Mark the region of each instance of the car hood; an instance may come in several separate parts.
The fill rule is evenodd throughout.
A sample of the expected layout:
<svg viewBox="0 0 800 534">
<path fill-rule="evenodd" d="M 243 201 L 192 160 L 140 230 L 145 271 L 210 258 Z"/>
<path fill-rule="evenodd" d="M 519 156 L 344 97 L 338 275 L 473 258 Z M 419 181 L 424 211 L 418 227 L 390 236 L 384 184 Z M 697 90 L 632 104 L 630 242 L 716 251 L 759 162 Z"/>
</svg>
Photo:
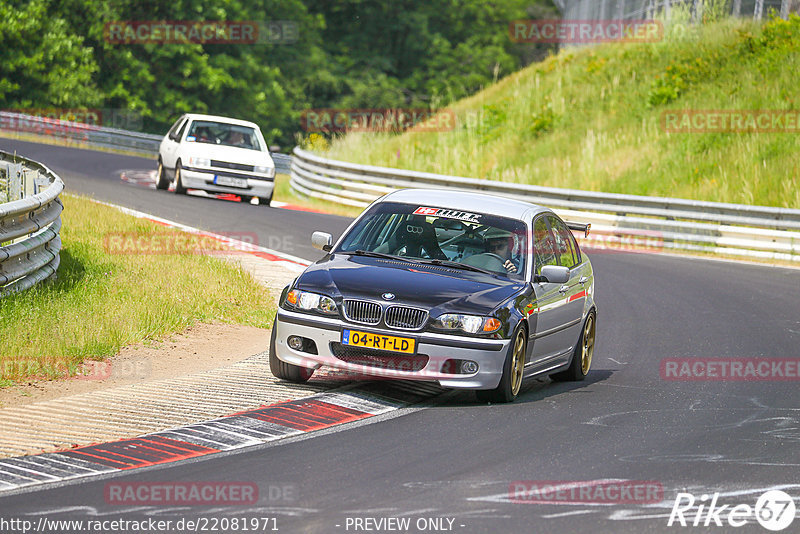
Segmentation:
<svg viewBox="0 0 800 534">
<path fill-rule="evenodd" d="M 485 315 L 525 289 L 525 283 L 484 274 L 436 266 L 416 265 L 411 263 L 350 255 L 333 254 L 310 266 L 297 280 L 296 287 L 302 290 L 324 293 L 335 298 L 355 298 L 388 302 L 381 297 L 385 292 L 396 295 L 391 303 L 414 306 L 430 310 L 432 316 L 448 312 L 454 312 Z"/>
<path fill-rule="evenodd" d="M 248 165 L 259 166 L 274 167 L 274 164 L 269 153 L 250 149 L 205 143 L 186 142 L 186 148 L 188 155 L 228 162 L 238 163 Z"/>
</svg>

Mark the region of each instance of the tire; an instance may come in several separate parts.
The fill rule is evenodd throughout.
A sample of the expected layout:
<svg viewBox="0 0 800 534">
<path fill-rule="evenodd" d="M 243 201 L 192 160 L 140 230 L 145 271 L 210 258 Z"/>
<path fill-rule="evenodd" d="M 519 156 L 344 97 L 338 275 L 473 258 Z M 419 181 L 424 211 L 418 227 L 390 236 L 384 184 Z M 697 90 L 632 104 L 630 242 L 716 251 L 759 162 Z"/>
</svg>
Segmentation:
<svg viewBox="0 0 800 534">
<path fill-rule="evenodd" d="M 268 206 L 270 206 L 272 198 L 272 196 L 268 197 L 259 197 L 259 205 Z"/>
<path fill-rule="evenodd" d="M 187 190 L 183 185 L 181 178 L 181 163 L 177 162 L 175 170 L 175 174 L 173 182 L 174 182 L 174 192 L 177 194 L 182 195 L 186 194 Z"/>
<path fill-rule="evenodd" d="M 514 401 L 519 393 L 521 386 L 524 369 L 527 340 L 527 334 L 524 326 L 522 322 L 516 327 L 503 367 L 503 374 L 498 387 L 492 390 L 476 390 L 476 396 L 479 401 L 499 403 L 505 403 Z"/>
<path fill-rule="evenodd" d="M 550 375 L 551 379 L 555 381 L 580 381 L 584 380 L 590 370 L 593 354 L 595 340 L 596 320 L 596 312 L 591 310 L 585 321 L 571 359 L 570 366 L 564 371 Z"/>
<path fill-rule="evenodd" d="M 270 371 L 276 378 L 289 381 L 294 383 L 301 384 L 307 382 L 314 373 L 314 369 L 305 368 L 281 361 L 277 356 L 276 351 L 276 329 L 277 318 L 276 318 L 272 329 L 269 353 L 269 357 Z"/>
<path fill-rule="evenodd" d="M 158 168 L 156 178 L 156 190 L 164 190 L 168 189 L 169 185 L 169 180 L 167 179 L 161 159 L 158 159 Z"/>
</svg>

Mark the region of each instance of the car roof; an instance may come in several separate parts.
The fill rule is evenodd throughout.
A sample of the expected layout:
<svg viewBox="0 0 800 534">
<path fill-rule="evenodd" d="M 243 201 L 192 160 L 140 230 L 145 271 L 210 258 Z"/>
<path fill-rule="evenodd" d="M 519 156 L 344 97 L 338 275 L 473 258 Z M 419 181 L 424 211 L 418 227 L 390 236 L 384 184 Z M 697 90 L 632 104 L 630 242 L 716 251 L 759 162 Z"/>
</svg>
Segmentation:
<svg viewBox="0 0 800 534">
<path fill-rule="evenodd" d="M 388 194 L 382 198 L 380 202 L 398 202 L 423 206 L 460 210 L 523 220 L 543 212 L 553 212 L 548 208 L 519 200 L 482 193 L 436 189 L 403 189 Z"/>
<path fill-rule="evenodd" d="M 255 123 L 238 119 L 228 117 L 211 115 L 190 113 L 185 116 L 192 120 L 205 120 L 221 122 L 237 125 L 253 127 L 259 130 L 259 128 Z"/>
</svg>

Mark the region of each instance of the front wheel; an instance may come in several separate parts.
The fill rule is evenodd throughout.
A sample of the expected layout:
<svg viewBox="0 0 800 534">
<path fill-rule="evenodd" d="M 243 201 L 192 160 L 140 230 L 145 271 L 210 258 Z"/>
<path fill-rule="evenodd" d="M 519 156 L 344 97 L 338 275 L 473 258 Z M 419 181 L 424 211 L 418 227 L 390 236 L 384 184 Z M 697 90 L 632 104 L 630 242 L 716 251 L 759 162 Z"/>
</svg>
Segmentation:
<svg viewBox="0 0 800 534">
<path fill-rule="evenodd" d="M 588 315 L 573 353 L 570 365 L 566 370 L 558 373 L 552 374 L 551 377 L 554 381 L 580 381 L 584 380 L 590 369 L 592 361 L 595 341 L 596 319 L 596 315 L 593 310 Z"/>
<path fill-rule="evenodd" d="M 269 357 L 270 370 L 276 378 L 289 381 L 294 383 L 301 384 L 307 382 L 314 373 L 314 369 L 298 366 L 282 361 L 277 357 L 276 350 L 276 344 L 277 318 L 273 325 L 270 344 Z"/>
<path fill-rule="evenodd" d="M 168 189 L 169 185 L 169 181 L 166 176 L 162 161 L 159 158 L 156 179 L 156 190 L 164 190 Z"/>
<path fill-rule="evenodd" d="M 259 205 L 268 206 L 270 206 L 272 198 L 272 194 L 270 197 L 259 197 L 259 202 L 258 200 Z"/>
<path fill-rule="evenodd" d="M 174 186 L 174 192 L 177 194 L 186 194 L 187 190 L 183 185 L 181 175 L 182 171 L 180 162 L 178 162 L 175 169 Z"/>
<path fill-rule="evenodd" d="M 509 351 L 504 362 L 502 378 L 498 387 L 492 390 L 479 390 L 475 392 L 478 400 L 485 402 L 505 403 L 514 401 L 519 393 L 523 379 L 527 340 L 526 330 L 521 322 L 514 331 L 513 340 L 509 347 Z"/>
</svg>

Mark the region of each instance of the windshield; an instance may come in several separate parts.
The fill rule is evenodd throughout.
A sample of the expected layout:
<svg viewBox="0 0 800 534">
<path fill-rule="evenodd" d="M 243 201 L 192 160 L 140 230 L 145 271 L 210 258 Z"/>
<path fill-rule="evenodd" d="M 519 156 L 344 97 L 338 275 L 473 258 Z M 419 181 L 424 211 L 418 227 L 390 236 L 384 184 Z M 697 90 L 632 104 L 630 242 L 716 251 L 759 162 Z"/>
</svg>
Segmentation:
<svg viewBox="0 0 800 534">
<path fill-rule="evenodd" d="M 415 260 L 448 261 L 470 267 L 474 267 L 513 278 L 523 278 L 527 262 L 527 230 L 524 222 L 502 217 L 437 207 L 386 202 L 372 207 L 347 234 L 335 252 L 343 253 L 361 251 L 398 256 Z"/>
<path fill-rule="evenodd" d="M 255 150 L 262 150 L 255 128 L 212 121 L 193 121 L 185 141 L 230 146 Z"/>
</svg>

